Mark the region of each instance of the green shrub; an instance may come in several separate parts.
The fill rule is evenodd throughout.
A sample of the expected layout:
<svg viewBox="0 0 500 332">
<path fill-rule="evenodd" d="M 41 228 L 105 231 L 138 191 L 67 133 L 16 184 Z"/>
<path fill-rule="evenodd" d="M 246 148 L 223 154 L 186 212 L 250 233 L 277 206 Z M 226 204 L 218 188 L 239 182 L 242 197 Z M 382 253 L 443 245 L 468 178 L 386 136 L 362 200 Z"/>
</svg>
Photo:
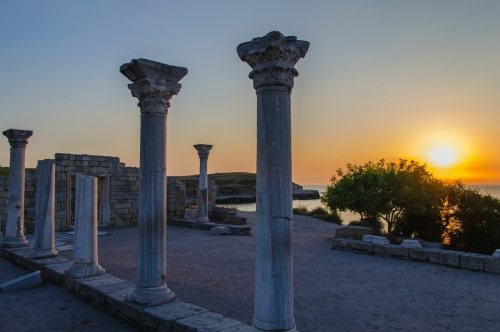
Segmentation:
<svg viewBox="0 0 500 332">
<path fill-rule="evenodd" d="M 368 216 L 361 220 L 356 221 L 352 221 L 347 224 L 350 226 L 356 226 L 369 227 L 373 229 L 376 234 L 380 234 L 382 233 L 383 225 L 381 221 L 377 217 L 373 216 Z"/>
<path fill-rule="evenodd" d="M 293 210 L 293 214 L 298 215 L 305 215 L 309 216 L 329 222 L 335 223 L 341 225 L 342 221 L 341 217 L 337 211 L 331 213 L 323 207 L 316 207 L 310 212 L 305 205 L 300 204 L 295 208 Z"/>
<path fill-rule="evenodd" d="M 293 214 L 300 215 L 308 215 L 309 213 L 309 212 L 306 206 L 301 204 L 298 204 L 296 208 L 293 208 Z"/>
</svg>

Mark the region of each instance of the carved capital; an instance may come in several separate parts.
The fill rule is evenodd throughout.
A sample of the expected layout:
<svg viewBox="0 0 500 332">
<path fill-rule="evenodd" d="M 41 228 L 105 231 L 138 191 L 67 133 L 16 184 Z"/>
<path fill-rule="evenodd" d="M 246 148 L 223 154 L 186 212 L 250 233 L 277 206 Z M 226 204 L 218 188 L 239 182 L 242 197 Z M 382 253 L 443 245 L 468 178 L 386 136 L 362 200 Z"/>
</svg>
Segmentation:
<svg viewBox="0 0 500 332">
<path fill-rule="evenodd" d="M 3 131 L 3 135 L 7 137 L 10 144 L 12 148 L 25 148 L 28 143 L 28 138 L 32 136 L 33 132 L 33 131 L 28 130 L 8 129 L 10 130 Z"/>
<path fill-rule="evenodd" d="M 294 67 L 300 58 L 304 57 L 308 50 L 310 43 L 306 41 L 297 40 L 295 36 L 290 36 L 286 37 L 278 31 L 272 31 L 265 36 L 255 38 L 251 41 L 240 44 L 237 48 L 237 53 L 241 60 L 248 63 L 253 70 L 249 73 L 249 78 L 253 80 L 254 89 L 264 86 L 275 85 L 282 85 L 291 89 L 294 85 L 294 78 L 298 76 L 298 72 Z"/>
<path fill-rule="evenodd" d="M 196 144 L 198 145 L 194 145 L 194 147 L 198 152 L 199 158 L 202 159 L 208 159 L 210 149 L 211 150 L 213 146 L 214 145 Z"/>
<path fill-rule="evenodd" d="M 182 85 L 178 83 L 188 72 L 187 68 L 174 66 L 146 59 L 133 59 L 130 63 L 123 64 L 120 68 L 121 73 L 134 83 L 127 85 L 131 91 L 133 96 L 139 99 L 138 105 L 141 109 L 141 113 L 159 113 L 166 114 L 170 105 L 169 101 L 173 96 L 178 94 Z"/>
<path fill-rule="evenodd" d="M 170 105 L 170 101 L 173 96 L 178 94 L 182 86 L 178 83 L 166 82 L 162 82 L 158 83 L 155 79 L 151 79 L 144 77 L 135 82 L 128 85 L 133 97 L 140 99 L 138 105 L 141 109 L 141 113 L 158 113 L 167 114 Z"/>
</svg>

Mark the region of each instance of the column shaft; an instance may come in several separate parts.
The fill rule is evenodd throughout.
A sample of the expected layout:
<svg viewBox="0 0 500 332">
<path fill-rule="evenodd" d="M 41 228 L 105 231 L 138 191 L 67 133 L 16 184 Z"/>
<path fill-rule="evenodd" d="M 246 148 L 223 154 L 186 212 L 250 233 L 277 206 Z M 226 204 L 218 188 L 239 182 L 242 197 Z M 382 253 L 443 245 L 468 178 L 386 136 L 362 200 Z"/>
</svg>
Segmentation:
<svg viewBox="0 0 500 332">
<path fill-rule="evenodd" d="M 142 288 L 162 286 L 165 282 L 166 274 L 166 113 L 146 113 L 142 112 L 141 119 L 140 166 L 138 231 L 137 280 L 137 286 Z"/>
<path fill-rule="evenodd" d="M 6 232 L 3 241 L 3 246 L 8 247 L 27 247 L 30 245 L 24 236 L 24 203 L 25 181 L 25 148 L 15 148 L 11 147 L 10 152 L 9 188 L 8 193 L 8 203 L 6 227 Z"/>
<path fill-rule="evenodd" d="M 291 115 L 289 89 L 284 86 L 266 86 L 257 89 L 257 157 L 256 208 L 256 255 L 255 304 L 254 327 L 264 331 L 275 330 L 293 330 L 295 326 L 293 315 L 293 262 L 292 233 L 293 233 L 291 148 Z"/>
<path fill-rule="evenodd" d="M 98 264 L 97 221 L 97 178 L 80 174 L 76 174 L 76 181 L 75 208 L 75 227 L 74 250 L 74 265 L 64 273 L 76 278 L 103 274 L 106 271 Z"/>
<path fill-rule="evenodd" d="M 201 222 L 208 222 L 208 186 L 207 163 L 207 159 L 203 158 L 200 158 L 200 166 L 199 181 L 197 203 L 197 220 Z"/>
<path fill-rule="evenodd" d="M 55 191 L 55 165 L 53 160 L 39 160 L 37 167 L 37 193 L 35 210 L 36 212 L 35 237 L 35 243 L 34 247 L 35 251 L 34 257 L 50 257 L 58 255 L 54 246 L 54 225 Z"/>
</svg>

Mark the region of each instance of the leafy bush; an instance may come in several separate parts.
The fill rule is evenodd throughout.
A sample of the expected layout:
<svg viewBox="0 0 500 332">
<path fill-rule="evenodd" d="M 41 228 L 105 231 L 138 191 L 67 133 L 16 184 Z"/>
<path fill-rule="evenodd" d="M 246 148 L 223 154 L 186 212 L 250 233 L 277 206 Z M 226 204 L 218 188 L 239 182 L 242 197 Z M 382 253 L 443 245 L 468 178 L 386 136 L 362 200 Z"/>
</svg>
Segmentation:
<svg viewBox="0 0 500 332">
<path fill-rule="evenodd" d="M 298 215 L 308 215 L 309 213 L 307 206 L 300 204 L 298 204 L 296 208 L 293 208 L 293 214 Z"/>
<path fill-rule="evenodd" d="M 374 216 L 368 216 L 361 220 L 356 221 L 352 221 L 347 224 L 350 226 L 356 226 L 369 227 L 373 229 L 376 234 L 381 234 L 383 229 L 383 224 L 378 217 Z"/>
</svg>

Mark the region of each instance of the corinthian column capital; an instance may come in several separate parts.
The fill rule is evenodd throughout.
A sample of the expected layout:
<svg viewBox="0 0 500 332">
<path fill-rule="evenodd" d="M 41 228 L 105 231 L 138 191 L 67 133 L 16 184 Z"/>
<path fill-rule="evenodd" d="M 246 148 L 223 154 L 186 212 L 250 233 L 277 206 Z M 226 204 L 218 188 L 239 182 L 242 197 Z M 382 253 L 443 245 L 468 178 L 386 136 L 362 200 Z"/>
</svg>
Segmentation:
<svg viewBox="0 0 500 332">
<path fill-rule="evenodd" d="M 278 31 L 273 31 L 262 37 L 257 37 L 248 42 L 241 43 L 237 48 L 237 53 L 241 60 L 248 63 L 253 70 L 249 73 L 249 78 L 253 80 L 253 85 L 255 89 L 263 86 L 276 85 L 280 85 L 285 86 L 291 89 L 294 85 L 294 78 L 298 76 L 298 72 L 294 67 L 300 58 L 304 57 L 308 50 L 310 43 L 306 41 L 297 40 L 295 36 L 290 36 L 286 37 Z"/>
<path fill-rule="evenodd" d="M 198 152 L 199 158 L 202 159 L 208 159 L 209 153 L 213 146 L 214 145 L 196 144 L 198 145 L 194 145 L 194 147 Z"/>
<path fill-rule="evenodd" d="M 9 129 L 5 131 L 3 131 L 3 135 L 7 137 L 10 144 L 12 148 L 25 148 L 28 143 L 28 138 L 32 136 L 33 132 L 34 131 L 27 130 Z"/>
<path fill-rule="evenodd" d="M 145 78 L 140 79 L 136 82 L 129 84 L 128 86 L 131 91 L 133 97 L 140 99 L 138 105 L 141 109 L 141 113 L 160 113 L 167 114 L 171 98 L 179 93 L 182 86 L 180 83 L 164 82 L 157 84 L 154 79 Z"/>
<path fill-rule="evenodd" d="M 133 96 L 139 99 L 138 105 L 141 109 L 141 113 L 159 113 L 166 114 L 170 106 L 169 102 L 173 96 L 179 94 L 182 85 L 178 83 L 188 72 L 187 68 L 173 66 L 145 59 L 134 59 L 129 63 L 125 64 L 120 67 L 120 72 L 132 81 L 128 86 Z"/>
</svg>

